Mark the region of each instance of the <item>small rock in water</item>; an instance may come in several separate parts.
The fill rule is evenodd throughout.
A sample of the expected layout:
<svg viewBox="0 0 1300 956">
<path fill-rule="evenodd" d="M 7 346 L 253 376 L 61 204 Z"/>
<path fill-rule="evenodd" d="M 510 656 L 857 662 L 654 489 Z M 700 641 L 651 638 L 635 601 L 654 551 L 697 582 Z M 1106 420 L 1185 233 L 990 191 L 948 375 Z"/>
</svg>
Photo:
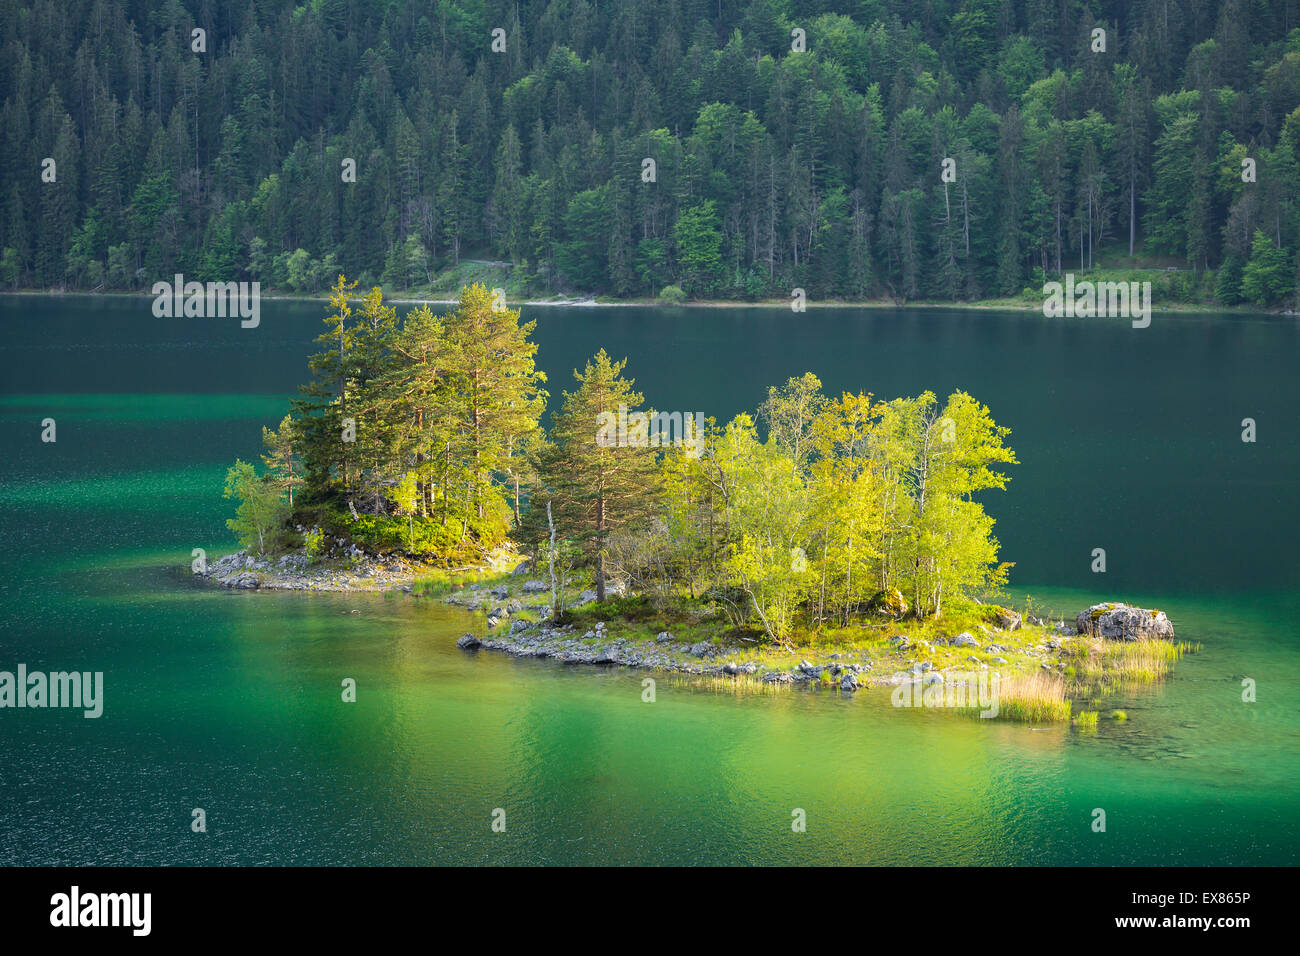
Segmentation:
<svg viewBox="0 0 1300 956">
<path fill-rule="evenodd" d="M 457 647 L 463 649 L 474 649 L 481 646 L 481 641 L 471 633 L 467 633 L 457 640 Z"/>
</svg>

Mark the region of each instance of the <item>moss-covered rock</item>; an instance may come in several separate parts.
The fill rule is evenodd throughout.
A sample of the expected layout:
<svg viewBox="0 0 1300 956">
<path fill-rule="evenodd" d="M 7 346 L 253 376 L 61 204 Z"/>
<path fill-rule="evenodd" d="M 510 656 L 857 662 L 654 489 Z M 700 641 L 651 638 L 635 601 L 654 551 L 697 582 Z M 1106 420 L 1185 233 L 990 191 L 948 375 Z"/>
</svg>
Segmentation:
<svg viewBox="0 0 1300 956">
<path fill-rule="evenodd" d="M 1121 603 L 1097 604 L 1077 614 L 1076 626 L 1079 633 L 1106 640 L 1131 641 L 1142 639 L 1156 639 L 1173 640 L 1174 628 L 1164 612 L 1154 609 L 1144 609 Z"/>
</svg>

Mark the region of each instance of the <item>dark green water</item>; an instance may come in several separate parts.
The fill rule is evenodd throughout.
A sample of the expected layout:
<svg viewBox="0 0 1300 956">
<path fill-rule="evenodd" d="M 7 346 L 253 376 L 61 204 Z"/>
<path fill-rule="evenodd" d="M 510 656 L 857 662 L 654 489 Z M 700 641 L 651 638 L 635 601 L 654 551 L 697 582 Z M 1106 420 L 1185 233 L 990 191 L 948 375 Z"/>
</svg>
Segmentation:
<svg viewBox="0 0 1300 956">
<path fill-rule="evenodd" d="M 473 623 L 458 611 L 402 597 L 224 593 L 194 586 L 188 572 L 191 548 L 232 548 L 219 488 L 227 464 L 259 453 L 260 425 L 277 423 L 301 378 L 322 311 L 320 305 L 264 302 L 261 328 L 243 331 L 236 320 L 155 320 L 147 300 L 0 298 L 0 668 L 103 670 L 107 687 L 104 717 L 91 721 L 70 710 L 0 710 L 0 863 L 881 863 L 1278 864 L 1300 859 L 1300 643 L 1296 636 L 1300 550 L 1297 327 L 1293 320 L 1154 316 L 1152 327 L 994 312 L 817 310 L 536 309 L 540 360 L 555 392 L 571 386 L 570 370 L 601 346 L 623 358 L 654 406 L 726 417 L 759 403 L 768 385 L 811 369 L 830 390 L 866 388 L 883 397 L 964 388 L 989 405 L 1021 458 L 1008 491 L 990 502 L 1017 595 L 1069 614 L 1097 599 L 1128 599 L 1167 610 L 1182 638 L 1204 644 L 1165 685 L 1117 702 L 1131 717 L 1088 736 L 1065 729 L 1034 730 L 889 707 L 887 693 L 722 697 L 661 677 L 656 704 L 641 703 L 641 675 L 457 652 L 453 640 Z M 207 810 L 208 834 L 190 832 L 191 808 Z M 1107 574 L 1089 572 L 1092 548 L 1107 549 Z M 40 442 L 40 419 L 57 419 L 57 443 Z M 1240 442 L 1242 417 L 1258 422 L 1259 442 Z M 358 681 L 358 703 L 340 702 L 342 678 Z M 1241 703 L 1241 678 L 1257 680 L 1257 703 Z M 807 810 L 807 833 L 790 832 L 794 807 Z M 506 809 L 506 833 L 489 828 L 496 807 Z M 1096 807 L 1108 814 L 1105 834 L 1090 829 Z"/>
</svg>

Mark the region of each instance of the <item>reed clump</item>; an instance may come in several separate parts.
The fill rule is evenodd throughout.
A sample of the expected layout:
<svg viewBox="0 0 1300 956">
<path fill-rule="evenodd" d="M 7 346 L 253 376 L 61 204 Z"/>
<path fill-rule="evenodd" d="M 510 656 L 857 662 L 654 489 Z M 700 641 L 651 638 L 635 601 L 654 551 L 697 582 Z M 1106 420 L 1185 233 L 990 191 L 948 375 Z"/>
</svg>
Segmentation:
<svg viewBox="0 0 1300 956">
<path fill-rule="evenodd" d="M 1058 677 L 1042 672 L 1006 677 L 997 684 L 997 719 L 1034 723 L 1064 721 L 1070 719 L 1071 703 L 1066 694 L 1065 682 Z M 968 708 L 972 713 L 977 712 L 977 708 Z"/>
<path fill-rule="evenodd" d="M 1144 639 L 1130 642 L 1110 641 L 1080 636 L 1062 644 L 1062 658 L 1067 664 L 1066 673 L 1080 694 L 1092 690 L 1092 695 L 1105 696 L 1101 691 L 1118 685 L 1135 683 L 1146 684 L 1161 681 L 1171 673 L 1174 664 L 1185 654 L 1197 651 L 1200 645 L 1157 639 Z"/>
</svg>

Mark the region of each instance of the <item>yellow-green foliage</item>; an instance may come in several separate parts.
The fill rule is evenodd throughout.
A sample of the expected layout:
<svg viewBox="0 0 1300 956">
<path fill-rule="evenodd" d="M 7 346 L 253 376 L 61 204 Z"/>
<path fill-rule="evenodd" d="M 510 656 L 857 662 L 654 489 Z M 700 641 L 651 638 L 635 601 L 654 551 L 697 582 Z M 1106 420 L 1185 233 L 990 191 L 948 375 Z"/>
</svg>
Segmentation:
<svg viewBox="0 0 1300 956">
<path fill-rule="evenodd" d="M 417 577 L 413 584 L 413 594 L 426 597 L 441 597 L 455 591 L 467 588 L 472 584 L 479 584 L 486 589 L 511 581 L 512 575 L 508 572 L 494 572 L 481 570 L 459 571 L 452 571 L 430 568 Z M 549 599 L 549 595 L 542 595 L 543 600 Z"/>
<path fill-rule="evenodd" d="M 1127 720 L 1127 714 L 1124 710 L 1116 709 L 1111 712 L 1111 719 L 1120 722 Z"/>
<path fill-rule="evenodd" d="M 1095 730 L 1098 726 L 1099 714 L 1095 711 L 1085 711 L 1079 713 L 1076 719 L 1077 723 L 1080 728 Z"/>
</svg>

